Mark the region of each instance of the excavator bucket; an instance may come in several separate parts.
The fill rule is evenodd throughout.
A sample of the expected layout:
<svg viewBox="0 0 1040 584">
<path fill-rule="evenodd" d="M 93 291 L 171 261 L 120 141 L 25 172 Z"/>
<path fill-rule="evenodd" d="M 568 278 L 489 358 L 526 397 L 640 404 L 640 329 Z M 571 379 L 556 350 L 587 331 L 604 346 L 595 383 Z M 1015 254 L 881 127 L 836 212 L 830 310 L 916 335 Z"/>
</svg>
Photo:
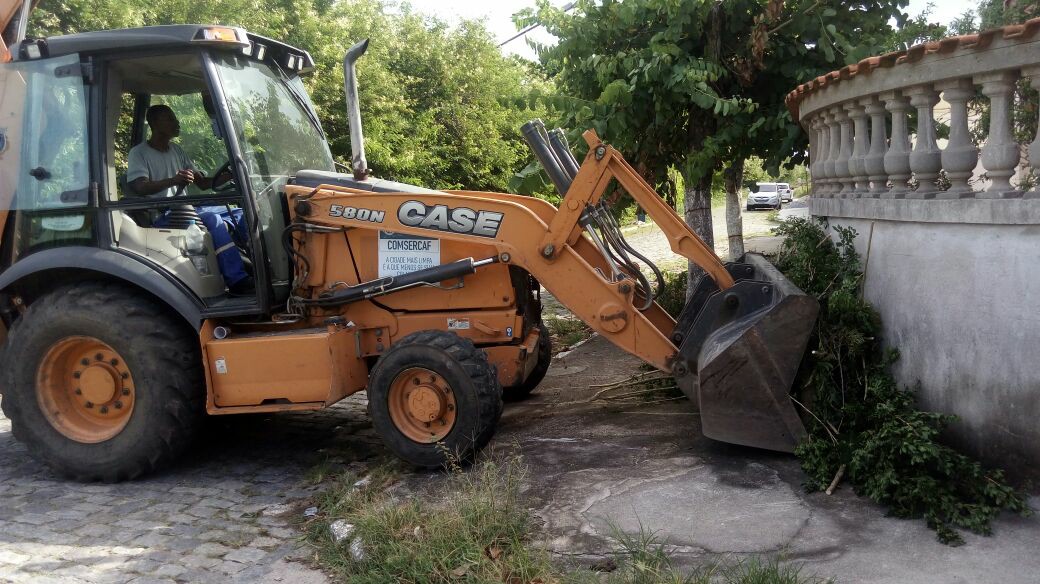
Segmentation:
<svg viewBox="0 0 1040 584">
<path fill-rule="evenodd" d="M 559 217 L 573 216 L 611 267 L 613 281 L 631 276 L 638 280 L 640 269 L 629 256 L 638 258 L 661 278 L 659 270 L 629 245 L 600 197 L 610 178 L 616 179 L 666 233 L 673 250 L 699 265 L 712 277 L 703 277 L 671 331 L 670 347 L 679 347 L 669 364 L 681 390 L 700 407 L 703 434 L 716 440 L 790 453 L 807 434 L 788 394 L 818 314 L 818 302 L 800 290 L 760 255 L 746 254 L 740 262 L 723 264 L 714 251 L 701 240 L 618 152 L 606 146 L 591 129 L 583 134 L 590 151 L 580 168 L 559 128 L 548 133 L 539 119 L 522 126 L 523 135 L 564 200 Z M 559 233 L 570 235 L 573 228 L 555 220 Z M 542 254 L 553 258 L 556 245 L 546 245 Z M 642 291 L 651 288 L 645 279 L 637 284 Z M 648 310 L 652 302 L 636 309 Z"/>
<path fill-rule="evenodd" d="M 679 387 L 700 409 L 703 435 L 720 441 L 791 453 L 807 433 L 788 395 L 819 311 L 818 302 L 798 288 L 759 254 L 746 254 L 741 261 L 725 264 L 736 283 L 722 292 L 709 277 L 703 278 L 678 319 L 672 339 L 680 348 L 675 370 Z"/>
</svg>

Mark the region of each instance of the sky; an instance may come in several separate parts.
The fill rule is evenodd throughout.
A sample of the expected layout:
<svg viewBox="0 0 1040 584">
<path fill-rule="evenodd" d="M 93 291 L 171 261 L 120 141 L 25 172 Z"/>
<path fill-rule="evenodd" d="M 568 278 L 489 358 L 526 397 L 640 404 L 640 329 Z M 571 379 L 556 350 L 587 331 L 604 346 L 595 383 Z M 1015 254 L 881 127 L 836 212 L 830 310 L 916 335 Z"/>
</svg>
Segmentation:
<svg viewBox="0 0 1040 584">
<path fill-rule="evenodd" d="M 510 17 L 524 8 L 534 6 L 534 0 L 408 0 L 412 7 L 418 12 L 434 15 L 450 23 L 456 23 L 461 19 L 485 19 L 489 30 L 499 42 L 503 42 L 516 34 L 517 30 Z M 967 10 L 977 5 L 979 0 L 911 0 L 905 10 L 911 16 L 919 15 L 931 2 L 932 6 L 932 21 L 942 24 L 948 24 Z M 508 43 L 501 49 L 508 54 L 515 54 L 534 60 L 536 56 L 522 37 Z M 543 43 L 552 42 L 553 37 L 539 28 L 527 34 L 526 37 Z M 566 4 L 568 0 L 552 0 L 553 5 L 562 6 Z"/>
</svg>

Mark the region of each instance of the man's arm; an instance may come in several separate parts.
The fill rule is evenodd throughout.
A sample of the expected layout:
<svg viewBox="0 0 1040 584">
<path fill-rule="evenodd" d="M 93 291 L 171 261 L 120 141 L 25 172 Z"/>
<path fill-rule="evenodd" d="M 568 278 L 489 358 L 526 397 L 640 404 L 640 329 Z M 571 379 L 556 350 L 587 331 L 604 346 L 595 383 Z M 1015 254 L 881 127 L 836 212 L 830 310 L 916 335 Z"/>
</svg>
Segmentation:
<svg viewBox="0 0 1040 584">
<path fill-rule="evenodd" d="M 139 177 L 127 184 L 133 192 L 140 196 L 149 196 L 175 186 L 187 185 L 193 181 L 194 176 L 192 171 L 188 170 L 182 170 L 172 177 L 156 180 L 150 180 L 149 177 Z"/>
</svg>

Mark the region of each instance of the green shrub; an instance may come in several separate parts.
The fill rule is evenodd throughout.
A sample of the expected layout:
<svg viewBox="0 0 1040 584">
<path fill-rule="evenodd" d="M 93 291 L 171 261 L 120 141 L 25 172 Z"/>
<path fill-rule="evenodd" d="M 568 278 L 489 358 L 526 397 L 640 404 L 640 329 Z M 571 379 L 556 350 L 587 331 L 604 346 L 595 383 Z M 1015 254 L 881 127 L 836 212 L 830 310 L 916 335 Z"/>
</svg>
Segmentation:
<svg viewBox="0 0 1040 584">
<path fill-rule="evenodd" d="M 913 391 L 898 386 L 888 368 L 898 357 L 895 351 L 884 351 L 881 342 L 881 319 L 871 305 L 862 299 L 862 271 L 853 243 L 856 234 L 852 228 L 834 227 L 839 239 L 836 245 L 827 235 L 822 224 L 805 219 L 789 219 L 775 230 L 786 238 L 776 258 L 777 267 L 800 288 L 820 301 L 820 312 L 814 334 L 793 389 L 806 410 L 805 418 L 810 438 L 796 449 L 811 490 L 826 489 L 842 467 L 845 479 L 856 487 L 856 491 L 889 508 L 890 514 L 903 518 L 924 518 L 943 543 L 962 544 L 958 528 L 989 535 L 991 522 L 1003 509 L 1025 515 L 1031 513 L 1022 495 L 1006 484 L 1002 470 L 986 470 L 979 463 L 940 442 L 939 435 L 956 417 L 917 410 Z"/>
<path fill-rule="evenodd" d="M 687 271 L 684 270 L 680 272 L 663 272 L 665 283 L 664 287 L 657 299 L 657 303 L 674 318 L 678 318 L 686 302 L 687 276 Z"/>
</svg>

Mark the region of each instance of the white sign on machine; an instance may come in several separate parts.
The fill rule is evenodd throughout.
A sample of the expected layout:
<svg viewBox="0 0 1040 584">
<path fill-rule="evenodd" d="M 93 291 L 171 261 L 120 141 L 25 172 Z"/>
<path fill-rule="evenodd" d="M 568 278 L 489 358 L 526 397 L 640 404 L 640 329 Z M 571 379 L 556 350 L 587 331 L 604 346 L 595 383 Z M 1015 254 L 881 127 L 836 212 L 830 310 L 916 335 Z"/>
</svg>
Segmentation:
<svg viewBox="0 0 1040 584">
<path fill-rule="evenodd" d="M 378 241 L 379 278 L 395 276 L 433 267 L 440 265 L 440 239 L 383 231 L 380 231 Z"/>
</svg>

